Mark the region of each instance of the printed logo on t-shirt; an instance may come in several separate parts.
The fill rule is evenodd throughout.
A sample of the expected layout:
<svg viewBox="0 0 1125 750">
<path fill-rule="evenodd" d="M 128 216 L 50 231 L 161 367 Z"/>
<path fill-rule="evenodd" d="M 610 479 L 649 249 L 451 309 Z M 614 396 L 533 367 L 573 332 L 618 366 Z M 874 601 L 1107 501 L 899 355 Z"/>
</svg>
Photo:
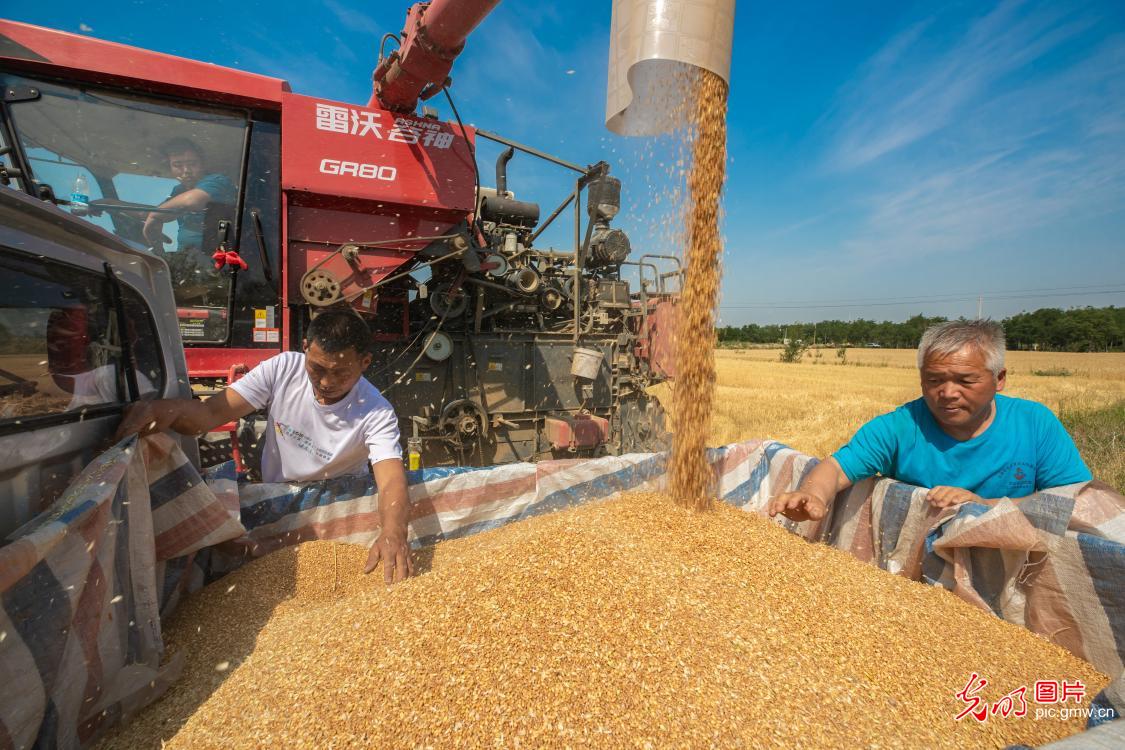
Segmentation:
<svg viewBox="0 0 1125 750">
<path fill-rule="evenodd" d="M 1007 497 L 1021 497 L 1030 494 L 1034 491 L 1034 478 L 1035 474 L 1033 465 L 1025 462 L 1013 462 L 1006 465 L 998 473 L 1005 478 L 1008 486 Z"/>
<path fill-rule="evenodd" d="M 275 431 L 279 439 L 284 439 L 296 447 L 314 456 L 323 461 L 327 462 L 332 460 L 333 455 L 330 451 L 315 445 L 309 436 L 289 425 L 279 422 L 275 422 Z"/>
</svg>

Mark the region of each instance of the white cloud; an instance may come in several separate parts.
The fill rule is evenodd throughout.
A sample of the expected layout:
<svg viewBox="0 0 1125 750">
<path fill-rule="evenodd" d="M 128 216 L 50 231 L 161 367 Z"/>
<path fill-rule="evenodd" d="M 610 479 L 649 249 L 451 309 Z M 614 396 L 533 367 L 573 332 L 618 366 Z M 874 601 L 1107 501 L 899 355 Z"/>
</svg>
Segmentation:
<svg viewBox="0 0 1125 750">
<path fill-rule="evenodd" d="M 936 18 L 917 23 L 891 40 L 860 70 L 857 82 L 844 90 L 824 123 L 837 133 L 831 164 L 840 169 L 856 168 L 910 145 L 955 124 L 960 115 L 1004 84 L 1005 77 L 1030 65 L 1088 29 L 1095 22 L 1090 18 L 1069 19 L 1064 11 L 1054 4 L 1028 10 L 1023 2 L 1008 0 L 969 24 L 952 44 L 941 46 L 936 30 L 942 26 Z"/>
<path fill-rule="evenodd" d="M 867 186 L 857 199 L 865 216 L 857 231 L 840 244 L 850 255 L 875 261 L 918 257 L 933 253 L 980 251 L 992 242 L 1014 249 L 1042 228 L 1097 218 L 1119 210 L 1125 200 L 1125 36 L 1098 33 L 1098 18 L 1088 12 L 1067 16 L 1056 6 L 1006 2 L 968 24 L 961 34 L 942 40 L 936 21 L 923 22 L 899 34 L 865 65 L 856 84 L 847 88 L 819 127 L 837 130 L 825 160 L 826 175 Z"/>
<path fill-rule="evenodd" d="M 361 32 L 371 36 L 373 40 L 377 40 L 385 31 L 367 15 L 344 5 L 336 0 L 323 0 L 323 4 L 336 18 L 345 30 Z"/>
</svg>

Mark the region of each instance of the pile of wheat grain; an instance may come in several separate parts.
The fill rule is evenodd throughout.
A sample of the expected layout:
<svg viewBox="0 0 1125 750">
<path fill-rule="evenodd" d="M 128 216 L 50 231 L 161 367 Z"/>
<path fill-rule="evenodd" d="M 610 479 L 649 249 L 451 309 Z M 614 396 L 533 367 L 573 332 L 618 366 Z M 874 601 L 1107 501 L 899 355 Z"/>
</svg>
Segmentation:
<svg viewBox="0 0 1125 750">
<path fill-rule="evenodd" d="M 425 573 L 390 589 L 358 572 L 366 551 L 319 541 L 274 553 L 209 586 L 186 601 L 165 629 L 173 650 L 187 654 L 186 672 L 168 694 L 104 743 L 114 748 L 369 747 L 527 746 L 664 747 L 678 746 L 968 748 L 1043 743 L 1081 730 L 1082 720 L 989 717 L 987 722 L 953 719 L 965 705 L 955 697 L 974 671 L 989 679 L 981 698 L 991 701 L 1038 680 L 1082 680 L 1090 698 L 1108 681 L 1089 665 L 1043 639 L 965 604 L 947 592 L 898 578 L 821 545 L 811 545 L 767 522 L 722 504 L 706 515 L 676 506 L 663 496 L 638 494 L 549 515 L 423 550 L 417 561 Z"/>
<path fill-rule="evenodd" d="M 701 510 L 709 507 L 713 493 L 713 475 L 705 460 L 704 452 L 710 429 L 715 374 L 714 351 L 714 317 L 721 274 L 720 201 L 725 175 L 726 149 L 726 107 L 727 85 L 721 77 L 706 70 L 701 73 L 696 89 L 695 106 L 691 136 L 693 140 L 693 159 L 688 185 L 684 286 L 677 314 L 674 416 L 675 431 L 669 475 L 670 491 L 679 503 Z"/>
</svg>

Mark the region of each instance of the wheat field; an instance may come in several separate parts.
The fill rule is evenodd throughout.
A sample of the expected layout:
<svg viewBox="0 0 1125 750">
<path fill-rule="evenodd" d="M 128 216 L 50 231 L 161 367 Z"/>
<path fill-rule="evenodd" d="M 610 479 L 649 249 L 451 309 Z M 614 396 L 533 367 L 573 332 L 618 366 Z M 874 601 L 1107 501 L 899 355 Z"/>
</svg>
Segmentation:
<svg viewBox="0 0 1125 750">
<path fill-rule="evenodd" d="M 768 349 L 720 349 L 716 351 L 717 385 L 709 445 L 720 445 L 757 438 L 776 439 L 800 451 L 817 456 L 827 455 L 846 442 L 864 422 L 920 395 L 915 350 L 869 349 L 847 349 L 846 363 L 841 365 L 835 349 L 811 350 L 799 364 L 780 363 L 778 348 Z M 1008 383 L 1004 394 L 1039 401 L 1055 411 L 1090 412 L 1106 409 L 1125 400 L 1125 353 L 1007 352 Z M 1113 484 L 1125 458 L 1124 435 L 1113 466 L 1098 466 L 1106 461 L 1083 453 L 1094 474 Z M 671 403 L 671 385 L 664 384 L 654 390 L 666 407 Z"/>
</svg>

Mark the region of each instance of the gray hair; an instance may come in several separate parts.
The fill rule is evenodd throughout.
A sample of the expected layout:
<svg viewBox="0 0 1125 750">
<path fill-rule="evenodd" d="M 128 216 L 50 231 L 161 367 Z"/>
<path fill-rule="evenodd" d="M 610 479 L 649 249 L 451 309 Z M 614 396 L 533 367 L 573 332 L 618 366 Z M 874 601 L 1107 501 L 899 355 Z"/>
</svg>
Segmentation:
<svg viewBox="0 0 1125 750">
<path fill-rule="evenodd" d="M 923 333 L 918 349 L 917 358 L 919 370 L 923 367 L 925 359 L 931 355 L 948 356 L 958 352 L 968 346 L 974 346 L 983 356 L 987 367 L 997 378 L 1004 367 L 1005 349 L 1006 343 L 1004 331 L 1000 324 L 989 319 L 951 321 L 932 326 Z"/>
</svg>

